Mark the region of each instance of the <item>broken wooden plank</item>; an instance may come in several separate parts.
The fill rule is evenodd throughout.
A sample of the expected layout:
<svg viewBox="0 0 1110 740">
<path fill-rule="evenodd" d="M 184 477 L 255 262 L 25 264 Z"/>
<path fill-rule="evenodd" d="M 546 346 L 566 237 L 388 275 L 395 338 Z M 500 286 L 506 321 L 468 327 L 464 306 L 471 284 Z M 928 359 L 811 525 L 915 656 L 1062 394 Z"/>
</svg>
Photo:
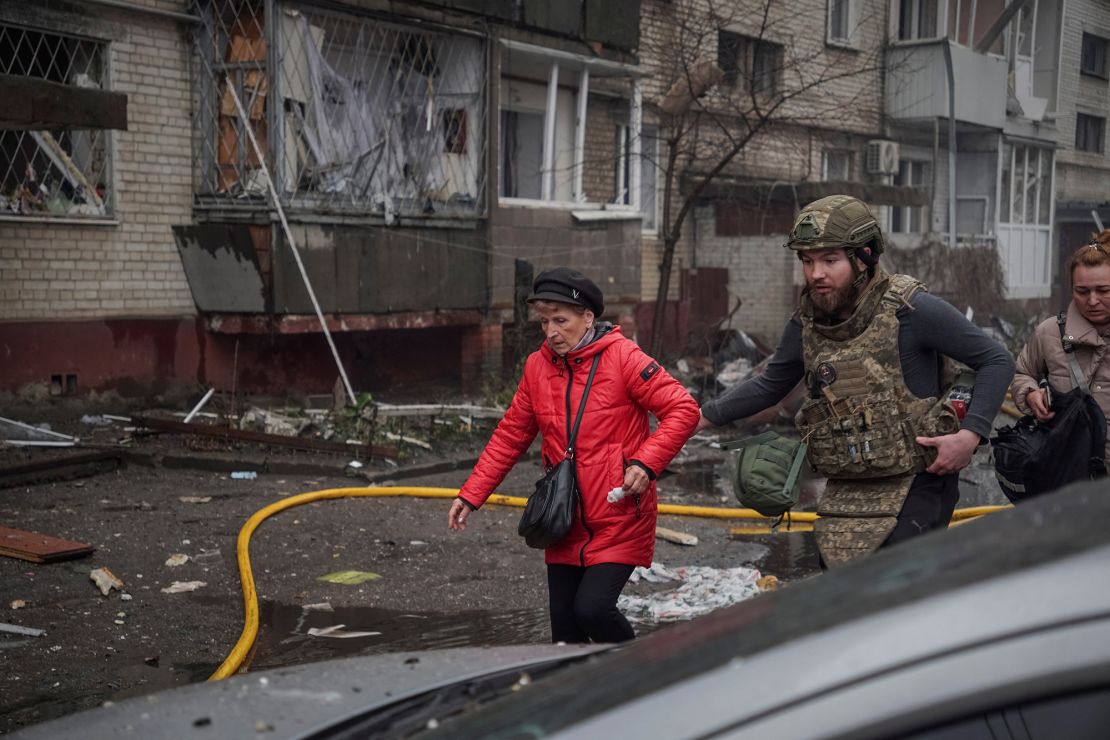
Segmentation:
<svg viewBox="0 0 1110 740">
<path fill-rule="evenodd" d="M 693 546 L 698 544 L 698 537 L 695 535 L 674 530 L 660 526 L 656 526 L 656 537 L 672 543 L 687 546 Z"/>
<path fill-rule="evenodd" d="M 309 438 L 292 437 L 204 424 L 178 422 L 164 419 L 135 416 L 132 421 L 138 426 L 154 430 L 252 442 L 276 446 L 282 446 L 315 451 L 337 452 L 346 455 L 360 456 L 364 454 L 370 456 L 394 458 L 398 455 L 396 448 L 376 445 L 352 444 Z"/>
<path fill-rule="evenodd" d="M 37 427 L 0 416 L 0 436 L 7 442 L 13 444 L 21 442 L 66 443 L 71 445 L 80 440 L 72 436 Z"/>
<path fill-rule="evenodd" d="M 99 452 L 57 458 L 0 469 L 0 489 L 25 485 L 34 485 L 46 482 L 67 480 L 115 471 L 123 466 L 124 456 L 121 452 Z"/>
<path fill-rule="evenodd" d="M 43 534 L 0 526 L 0 555 L 38 563 L 45 563 L 85 556 L 92 553 L 94 548 L 87 544 L 62 539 Z"/>
</svg>

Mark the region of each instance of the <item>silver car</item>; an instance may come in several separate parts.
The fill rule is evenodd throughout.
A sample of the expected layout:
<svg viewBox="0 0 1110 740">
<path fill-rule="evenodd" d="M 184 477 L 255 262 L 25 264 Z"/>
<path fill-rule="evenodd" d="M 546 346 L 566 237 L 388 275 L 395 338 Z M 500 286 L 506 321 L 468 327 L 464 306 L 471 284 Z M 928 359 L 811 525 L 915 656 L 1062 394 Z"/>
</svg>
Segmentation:
<svg viewBox="0 0 1110 740">
<path fill-rule="evenodd" d="M 239 676 L 220 683 L 185 687 L 48 722 L 14 734 L 15 738 L 366 738 L 377 737 L 522 738 L 927 738 L 961 740 L 1110 738 L 1110 484 L 1093 482 L 1035 499 L 1014 509 L 928 536 L 696 620 L 662 629 L 625 646 L 529 646 L 408 653 L 341 660 Z"/>
</svg>

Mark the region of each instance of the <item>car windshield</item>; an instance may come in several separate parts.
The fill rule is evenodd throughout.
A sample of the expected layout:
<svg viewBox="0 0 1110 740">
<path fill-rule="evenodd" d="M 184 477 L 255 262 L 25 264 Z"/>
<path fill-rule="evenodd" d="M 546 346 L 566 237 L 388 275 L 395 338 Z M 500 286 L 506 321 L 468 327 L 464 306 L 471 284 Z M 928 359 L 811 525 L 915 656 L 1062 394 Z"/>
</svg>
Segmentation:
<svg viewBox="0 0 1110 740">
<path fill-rule="evenodd" d="M 601 654 L 510 691 L 499 691 L 496 699 L 477 694 L 463 712 L 455 706 L 425 726 L 429 737 L 543 736 L 683 680 L 710 671 L 726 663 L 844 623 L 931 596 L 1006 575 L 1107 544 L 1110 534 L 1099 522 L 1110 521 L 1110 499 L 1097 483 L 1023 503 L 1021 507 L 899 546 L 806 581 L 711 614 L 658 631 L 621 648 Z"/>
</svg>

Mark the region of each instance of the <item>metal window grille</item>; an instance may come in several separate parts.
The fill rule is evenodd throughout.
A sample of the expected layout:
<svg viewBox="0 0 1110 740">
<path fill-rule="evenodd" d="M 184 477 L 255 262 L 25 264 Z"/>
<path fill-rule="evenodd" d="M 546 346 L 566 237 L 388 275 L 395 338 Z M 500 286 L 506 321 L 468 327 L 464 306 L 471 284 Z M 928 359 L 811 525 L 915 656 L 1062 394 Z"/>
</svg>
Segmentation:
<svg viewBox="0 0 1110 740">
<path fill-rule="evenodd" d="M 197 0 L 197 12 L 204 20 L 198 35 L 197 196 L 200 203 L 263 205 L 267 191 L 257 161 L 228 90 L 232 85 L 240 97 L 284 205 L 294 210 L 345 215 L 415 216 L 419 215 L 474 216 L 484 212 L 486 137 L 486 56 L 484 39 L 350 13 L 273 0 Z"/>
<path fill-rule="evenodd" d="M 57 129 L 53 130 L 0 130 L 0 216 L 59 218 L 105 218 L 111 216 L 109 131 L 101 129 Z M 0 22 L 0 74 L 28 77 L 84 87 L 108 88 L 107 49 L 105 42 Z"/>
</svg>

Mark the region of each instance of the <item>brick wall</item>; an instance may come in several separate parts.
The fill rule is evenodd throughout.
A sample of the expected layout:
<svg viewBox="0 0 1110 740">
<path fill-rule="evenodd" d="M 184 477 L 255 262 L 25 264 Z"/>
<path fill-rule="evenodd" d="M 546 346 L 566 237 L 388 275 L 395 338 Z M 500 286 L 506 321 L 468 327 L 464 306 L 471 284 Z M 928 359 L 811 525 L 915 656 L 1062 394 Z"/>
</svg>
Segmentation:
<svg viewBox="0 0 1110 740">
<path fill-rule="evenodd" d="M 1107 155 L 1110 131 L 1105 131 L 1103 152 L 1098 153 L 1075 150 L 1076 112 L 1081 112 L 1110 119 L 1110 84 L 1107 80 L 1080 73 L 1082 37 L 1084 31 L 1110 39 L 1110 6 L 1101 0 L 1066 0 L 1063 13 L 1058 99 L 1058 135 L 1056 196 L 1058 202 L 1080 201 L 1093 202 L 1104 202 L 1109 199 L 1107 184 L 1110 180 L 1110 159 Z"/>
<path fill-rule="evenodd" d="M 698 208 L 696 216 L 697 230 L 697 267 L 725 267 L 730 271 L 728 284 L 730 309 L 738 297 L 743 305 L 733 318 L 733 326 L 747 332 L 759 334 L 770 341 L 777 343 L 785 323 L 794 309 L 794 292 L 796 260 L 793 252 L 783 248 L 784 237 L 779 235 L 736 237 L 718 236 L 716 230 L 716 220 L 713 207 Z"/>
<path fill-rule="evenodd" d="M 143 14 L 98 7 L 93 15 L 73 14 L 69 20 L 95 38 L 110 38 L 108 49 L 113 90 L 128 94 L 128 130 L 111 133 L 114 156 L 109 188 L 115 192 L 115 223 L 50 224 L 43 222 L 0 219 L 0 320 L 84 319 L 129 316 L 163 316 L 192 314 L 195 310 L 169 226 L 191 220 L 191 145 L 189 51 L 181 23 Z M 41 5 L 44 29 L 59 16 L 57 3 L 47 2 Z M 184 12 L 184 2 L 147 2 L 153 6 Z M 100 32 L 108 28 L 114 38 Z"/>
</svg>

